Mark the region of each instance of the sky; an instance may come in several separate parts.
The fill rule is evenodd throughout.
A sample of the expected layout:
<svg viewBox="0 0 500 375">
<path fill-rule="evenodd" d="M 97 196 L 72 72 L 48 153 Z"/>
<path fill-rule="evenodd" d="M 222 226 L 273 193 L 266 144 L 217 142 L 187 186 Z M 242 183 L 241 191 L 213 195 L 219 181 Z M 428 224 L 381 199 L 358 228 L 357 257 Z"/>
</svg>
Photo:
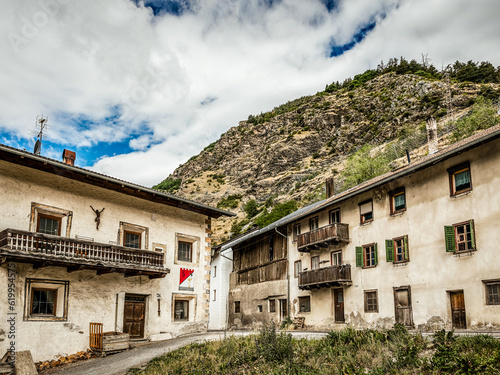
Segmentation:
<svg viewBox="0 0 500 375">
<path fill-rule="evenodd" d="M 268 111 L 290 100 L 324 90 L 325 85 L 374 68 L 382 61 L 400 57 L 421 61 L 423 54 L 438 69 L 457 60 L 489 61 L 495 66 L 500 65 L 500 1 L 494 0 L 96 0 L 0 0 L 0 143 L 32 152 L 36 140 L 38 116 L 48 117 L 48 125 L 43 137 L 41 155 L 60 160 L 64 148 L 76 151 L 76 165 L 146 186 L 157 184 L 191 157 L 250 115 Z"/>
</svg>

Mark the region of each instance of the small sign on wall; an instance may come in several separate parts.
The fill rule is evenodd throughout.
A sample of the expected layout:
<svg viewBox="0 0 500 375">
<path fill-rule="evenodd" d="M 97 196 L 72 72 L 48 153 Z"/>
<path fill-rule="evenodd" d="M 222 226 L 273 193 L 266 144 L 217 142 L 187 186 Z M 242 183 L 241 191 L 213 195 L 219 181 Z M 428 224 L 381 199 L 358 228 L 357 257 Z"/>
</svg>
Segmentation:
<svg viewBox="0 0 500 375">
<path fill-rule="evenodd" d="M 179 290 L 185 290 L 194 291 L 194 268 L 193 270 L 184 268 L 180 268 L 180 279 Z"/>
</svg>

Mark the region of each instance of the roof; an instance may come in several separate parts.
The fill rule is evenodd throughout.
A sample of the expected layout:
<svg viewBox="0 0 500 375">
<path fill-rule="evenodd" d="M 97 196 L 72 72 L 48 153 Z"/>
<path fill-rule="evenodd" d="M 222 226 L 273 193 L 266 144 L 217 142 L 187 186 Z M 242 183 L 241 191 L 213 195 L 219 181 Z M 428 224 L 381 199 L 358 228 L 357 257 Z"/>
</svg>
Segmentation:
<svg viewBox="0 0 500 375">
<path fill-rule="evenodd" d="M 92 171 L 79 167 L 69 165 L 59 161 L 0 144 L 0 159 L 9 162 L 85 183 L 150 201 L 206 215 L 213 218 L 217 218 L 221 216 L 236 216 L 233 213 L 159 191 Z"/>
<path fill-rule="evenodd" d="M 299 220 L 305 217 L 316 213 L 330 206 L 334 205 L 370 190 L 386 184 L 395 180 L 427 168 L 450 158 L 464 152 L 496 139 L 500 138 L 500 125 L 497 125 L 457 142 L 433 154 L 424 157 L 408 165 L 376 177 L 360 184 L 352 188 L 326 199 L 302 208 L 278 220 L 263 228 L 257 232 L 253 232 L 231 243 L 231 247 L 237 245 L 247 240 L 270 231 L 275 230 L 279 227 Z M 223 245 L 222 250 L 226 250 Z"/>
</svg>

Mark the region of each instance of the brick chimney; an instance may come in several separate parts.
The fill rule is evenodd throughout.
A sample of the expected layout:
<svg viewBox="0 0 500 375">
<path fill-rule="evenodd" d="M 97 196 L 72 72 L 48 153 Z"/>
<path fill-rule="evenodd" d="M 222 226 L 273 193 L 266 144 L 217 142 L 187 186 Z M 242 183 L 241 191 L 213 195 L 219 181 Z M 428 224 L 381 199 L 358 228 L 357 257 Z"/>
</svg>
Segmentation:
<svg viewBox="0 0 500 375">
<path fill-rule="evenodd" d="M 330 177 L 326 179 L 326 197 L 327 199 L 333 196 L 334 194 L 334 181 L 333 177 Z"/>
<path fill-rule="evenodd" d="M 64 148 L 62 156 L 63 160 L 64 163 L 69 165 L 74 166 L 74 162 L 76 158 L 76 153 L 72 151 L 65 149 Z"/>
<path fill-rule="evenodd" d="M 435 118 L 431 117 L 426 122 L 427 133 L 428 147 L 428 154 L 432 154 L 437 153 L 438 149 L 437 124 Z"/>
</svg>

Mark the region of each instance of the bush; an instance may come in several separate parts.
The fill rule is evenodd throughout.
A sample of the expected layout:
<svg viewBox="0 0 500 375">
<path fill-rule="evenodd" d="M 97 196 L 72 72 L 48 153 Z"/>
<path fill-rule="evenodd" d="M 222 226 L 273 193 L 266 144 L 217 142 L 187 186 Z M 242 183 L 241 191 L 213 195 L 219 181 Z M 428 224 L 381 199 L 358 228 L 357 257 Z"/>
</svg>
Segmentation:
<svg viewBox="0 0 500 375">
<path fill-rule="evenodd" d="M 217 208 L 237 208 L 242 197 L 242 195 L 236 194 L 234 194 L 220 200 L 217 205 Z"/>
<path fill-rule="evenodd" d="M 344 179 L 344 189 L 348 189 L 357 185 L 363 182 L 387 172 L 390 171 L 389 162 L 385 156 L 381 154 L 371 157 L 371 151 L 373 147 L 369 145 L 365 145 L 347 159 L 346 165 L 341 175 Z"/>
<path fill-rule="evenodd" d="M 181 185 L 182 180 L 180 179 L 175 179 L 167 178 L 158 184 L 153 186 L 153 189 L 165 191 L 169 193 L 173 193 L 179 189 Z"/>
<path fill-rule="evenodd" d="M 276 204 L 270 212 L 265 211 L 254 220 L 255 224 L 262 228 L 288 215 L 297 210 L 297 202 L 294 200 L 292 200 L 287 202 Z"/>
<path fill-rule="evenodd" d="M 491 101 L 480 96 L 477 99 L 470 112 L 467 116 L 463 117 L 456 121 L 456 127 L 452 134 L 452 140 L 456 142 L 457 141 L 472 135 L 478 130 L 486 129 L 500 123 L 500 117 L 497 113 L 497 108 L 492 105 Z"/>
<path fill-rule="evenodd" d="M 243 206 L 243 211 L 245 212 L 248 219 L 250 219 L 257 215 L 259 212 L 260 214 L 260 210 L 257 203 L 255 199 L 253 199 L 249 201 Z"/>
<path fill-rule="evenodd" d="M 259 336 L 256 339 L 256 344 L 257 354 L 263 358 L 268 362 L 282 362 L 284 361 L 291 362 L 293 357 L 293 343 L 291 334 L 282 332 L 277 335 L 275 324 L 272 320 L 270 326 L 264 326 L 260 332 Z"/>
</svg>

